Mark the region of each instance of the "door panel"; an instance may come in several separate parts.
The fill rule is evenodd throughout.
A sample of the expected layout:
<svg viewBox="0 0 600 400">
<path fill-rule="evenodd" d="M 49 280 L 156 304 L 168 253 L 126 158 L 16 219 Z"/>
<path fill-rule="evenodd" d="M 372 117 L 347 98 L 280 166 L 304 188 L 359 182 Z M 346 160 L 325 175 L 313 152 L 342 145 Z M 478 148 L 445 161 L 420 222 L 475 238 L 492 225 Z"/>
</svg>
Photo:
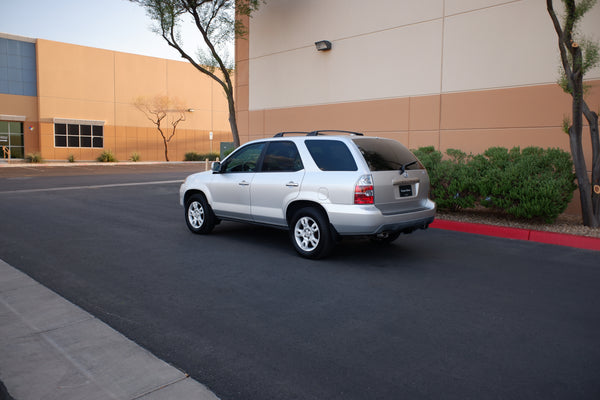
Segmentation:
<svg viewBox="0 0 600 400">
<path fill-rule="evenodd" d="M 264 155 L 260 171 L 256 173 L 250 189 L 251 205 L 251 210 L 253 217 L 256 222 L 285 226 L 287 225 L 284 213 L 285 208 L 289 202 L 298 196 L 304 175 L 304 171 L 302 161 L 295 144 L 290 141 L 278 141 L 269 143 Z"/>
<path fill-rule="evenodd" d="M 283 208 L 298 196 L 304 174 L 304 170 L 295 172 L 285 172 L 257 173 L 254 178 L 250 190 L 251 201 L 252 205 L 251 210 L 254 220 L 258 222 L 283 226 L 287 226 Z"/>
</svg>

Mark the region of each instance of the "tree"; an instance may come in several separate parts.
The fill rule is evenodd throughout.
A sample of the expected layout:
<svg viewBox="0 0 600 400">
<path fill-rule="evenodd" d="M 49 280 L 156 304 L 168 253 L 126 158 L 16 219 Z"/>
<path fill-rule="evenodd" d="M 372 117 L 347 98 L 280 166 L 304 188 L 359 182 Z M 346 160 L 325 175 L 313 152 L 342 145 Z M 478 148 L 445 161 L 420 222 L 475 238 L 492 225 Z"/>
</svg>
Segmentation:
<svg viewBox="0 0 600 400">
<path fill-rule="evenodd" d="M 240 144 L 235 111 L 234 96 L 234 88 L 231 80 L 232 66 L 226 61 L 226 52 L 223 48 L 225 43 L 232 40 L 236 36 L 244 36 L 247 32 L 246 28 L 237 16 L 249 16 L 258 9 L 261 0 L 129 0 L 145 8 L 149 16 L 157 25 L 154 30 L 172 47 L 178 51 L 182 58 L 186 59 L 197 69 L 210 77 L 220 84 L 224 91 L 228 101 L 229 119 L 234 144 L 237 148 Z M 209 50 L 200 53 L 197 61 L 182 48 L 182 39 L 179 33 L 179 27 L 185 17 L 191 17 L 202 38 Z M 218 68 L 220 75 L 214 73 Z"/>
<path fill-rule="evenodd" d="M 163 140 L 165 160 L 169 162 L 168 153 L 168 144 L 175 135 L 177 126 L 181 122 L 186 120 L 186 114 L 187 110 L 176 100 L 171 99 L 167 96 L 162 95 L 158 95 L 150 98 L 141 96 L 135 99 L 133 103 L 136 108 L 143 112 L 147 119 L 151 121 L 156 127 L 160 134 Z"/>
<path fill-rule="evenodd" d="M 562 25 L 558 18 L 554 9 L 552 0 L 546 0 L 548 10 L 558 37 L 558 44 L 562 66 L 561 76 L 559 83 L 565 92 L 569 93 L 572 97 L 572 123 L 566 121 L 566 130 L 569 135 L 571 153 L 580 192 L 583 224 L 592 227 L 600 227 L 600 140 L 598 126 L 598 114 L 590 109 L 584 98 L 585 87 L 583 81 L 585 73 L 599 64 L 599 45 L 581 36 L 576 37 L 577 25 L 585 14 L 596 4 L 596 0 L 563 0 L 565 10 Z M 585 117 L 589 125 L 592 147 L 592 167 L 591 182 L 588 176 L 582 143 L 583 117 Z"/>
</svg>

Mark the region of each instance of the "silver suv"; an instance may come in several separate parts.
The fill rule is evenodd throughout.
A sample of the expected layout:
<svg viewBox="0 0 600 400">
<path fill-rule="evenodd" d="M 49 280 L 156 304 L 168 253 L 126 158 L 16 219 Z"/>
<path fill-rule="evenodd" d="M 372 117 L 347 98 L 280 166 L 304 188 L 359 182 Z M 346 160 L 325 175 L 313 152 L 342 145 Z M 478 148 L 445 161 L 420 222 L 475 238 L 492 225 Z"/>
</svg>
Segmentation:
<svg viewBox="0 0 600 400">
<path fill-rule="evenodd" d="M 200 234 L 207 234 L 222 220 L 249 222 L 289 230 L 291 240 L 299 255 L 309 258 L 321 258 L 328 254 L 337 240 L 344 236 L 368 236 L 378 242 L 392 242 L 402 233 L 409 233 L 417 229 L 426 229 L 434 219 L 436 205 L 428 198 L 429 178 L 426 170 L 414 155 L 398 141 L 374 137 L 366 137 L 359 133 L 342 131 L 316 131 L 312 132 L 282 132 L 273 137 L 249 142 L 237 149 L 222 161 L 213 163 L 212 170 L 188 176 L 180 189 L 180 203 L 185 209 L 185 219 L 190 231 Z"/>
</svg>

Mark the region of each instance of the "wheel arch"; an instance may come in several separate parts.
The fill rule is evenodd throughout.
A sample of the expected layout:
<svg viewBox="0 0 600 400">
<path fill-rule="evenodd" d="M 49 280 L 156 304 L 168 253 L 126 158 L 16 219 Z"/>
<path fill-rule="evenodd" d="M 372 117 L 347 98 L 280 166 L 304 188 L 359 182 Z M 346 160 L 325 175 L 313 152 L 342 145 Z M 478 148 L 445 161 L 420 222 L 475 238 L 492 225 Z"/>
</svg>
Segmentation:
<svg viewBox="0 0 600 400">
<path fill-rule="evenodd" d="M 198 194 L 204 197 L 205 200 L 209 201 L 206 195 L 203 190 L 197 189 L 190 189 L 185 192 L 183 200 L 183 205 L 187 204 L 188 201 L 190 197 L 196 194 Z"/>
<path fill-rule="evenodd" d="M 317 202 L 308 200 L 296 200 L 289 204 L 286 210 L 286 222 L 289 224 L 295 213 L 299 210 L 303 208 L 309 207 L 317 209 L 323 214 L 329 223 L 329 218 L 326 211 L 322 206 L 322 205 Z"/>
</svg>

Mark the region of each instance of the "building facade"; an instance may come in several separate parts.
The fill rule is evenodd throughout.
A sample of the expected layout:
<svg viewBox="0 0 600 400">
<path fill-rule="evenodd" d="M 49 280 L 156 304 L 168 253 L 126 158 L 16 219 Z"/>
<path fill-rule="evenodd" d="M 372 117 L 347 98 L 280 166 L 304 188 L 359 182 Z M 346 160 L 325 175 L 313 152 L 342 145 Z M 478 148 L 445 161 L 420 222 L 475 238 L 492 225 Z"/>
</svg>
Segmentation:
<svg viewBox="0 0 600 400">
<path fill-rule="evenodd" d="M 280 131 L 324 129 L 341 129 L 397 139 L 412 149 L 432 145 L 441 150 L 455 148 L 479 154 L 491 146 L 531 146 L 569 148 L 568 136 L 562 131 L 563 118 L 571 113 L 571 98 L 557 86 L 559 61 L 557 37 L 543 0 L 372 0 L 367 3 L 359 0 L 268 0 L 249 21 L 249 37 L 237 41 L 237 115 L 243 141 L 268 136 Z M 585 76 L 590 87 L 585 99 L 593 110 L 600 111 L 600 67 Z M 600 3 L 585 16 L 581 30 L 590 38 L 600 41 Z M 315 41 L 328 40 L 332 45 L 329 51 L 317 51 Z M 591 162 L 589 134 L 585 134 L 586 155 Z"/>
<path fill-rule="evenodd" d="M 164 160 L 163 141 L 156 128 L 133 103 L 139 97 L 167 96 L 177 101 L 188 111 L 169 145 L 169 160 L 182 160 L 187 152 L 207 153 L 212 150 L 218 152 L 220 142 L 232 142 L 226 97 L 218 84 L 195 69 L 187 62 L 162 59 L 39 39 L 32 39 L 0 33 L 0 136 L 1 158 L 21 159 L 30 153 L 39 153 L 43 159 L 65 161 L 72 155 L 76 161 L 95 160 L 103 151 L 110 150 L 120 160 L 127 160 L 136 152 L 142 161 Z"/>
</svg>

